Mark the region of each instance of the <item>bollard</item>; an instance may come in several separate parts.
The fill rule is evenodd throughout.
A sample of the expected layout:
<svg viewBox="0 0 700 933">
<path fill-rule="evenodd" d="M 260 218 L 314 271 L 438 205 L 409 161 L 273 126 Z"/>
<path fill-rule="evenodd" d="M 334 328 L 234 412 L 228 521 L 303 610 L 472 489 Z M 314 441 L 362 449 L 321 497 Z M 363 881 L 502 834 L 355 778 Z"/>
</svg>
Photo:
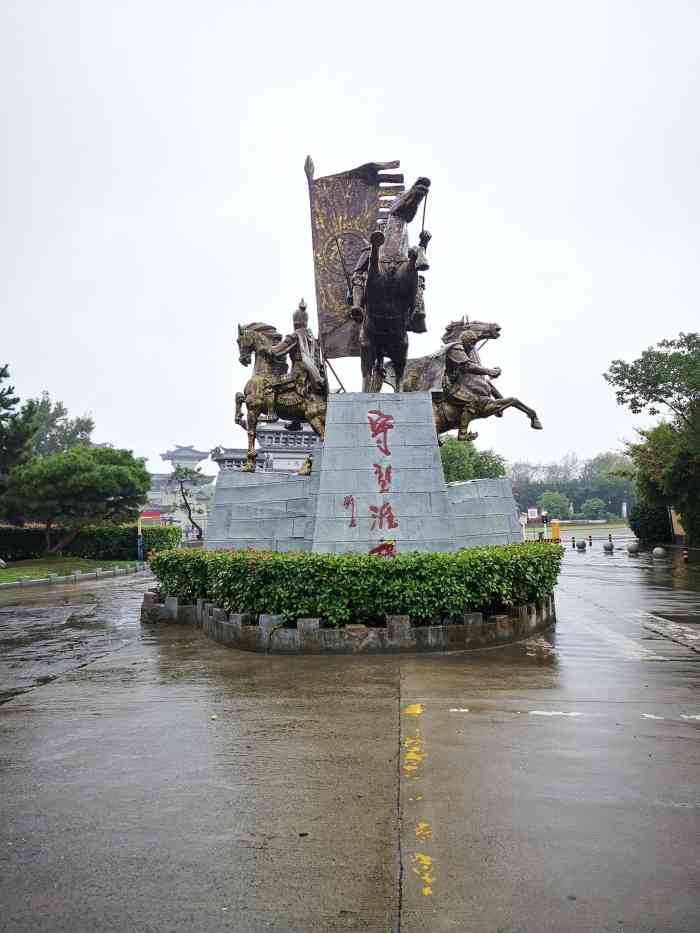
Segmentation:
<svg viewBox="0 0 700 933">
<path fill-rule="evenodd" d="M 663 557 L 667 554 L 664 548 L 660 546 L 655 546 L 652 551 L 652 555 L 655 557 Z"/>
<path fill-rule="evenodd" d="M 610 532 L 608 535 L 608 540 L 611 545 L 613 542 L 612 535 Z"/>
<path fill-rule="evenodd" d="M 582 552 L 586 550 L 587 544 L 586 546 L 586 541 L 582 539 L 577 542 L 576 541 L 576 546 L 577 550 Z"/>
<path fill-rule="evenodd" d="M 604 552 L 609 553 L 613 553 L 614 547 L 612 542 L 610 541 L 606 541 L 603 546 L 603 548 Z"/>
<path fill-rule="evenodd" d="M 591 534 L 589 534 L 588 539 L 588 543 L 589 547 L 592 547 L 593 543 Z"/>
<path fill-rule="evenodd" d="M 683 548 L 682 558 L 684 562 L 688 562 L 689 558 L 688 548 Z"/>
<path fill-rule="evenodd" d="M 572 544 L 572 549 L 575 549 L 576 547 L 576 540 L 574 536 L 573 535 L 571 540 Z"/>
<path fill-rule="evenodd" d="M 627 546 L 627 550 L 630 555 L 637 555 L 639 551 L 639 545 L 638 541 L 631 541 Z"/>
</svg>

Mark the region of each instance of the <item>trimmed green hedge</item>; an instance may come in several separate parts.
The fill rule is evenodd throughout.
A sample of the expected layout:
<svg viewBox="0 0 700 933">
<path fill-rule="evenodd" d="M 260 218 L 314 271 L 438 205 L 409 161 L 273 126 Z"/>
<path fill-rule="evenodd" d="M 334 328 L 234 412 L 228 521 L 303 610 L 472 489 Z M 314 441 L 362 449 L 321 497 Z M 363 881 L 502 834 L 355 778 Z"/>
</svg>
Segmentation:
<svg viewBox="0 0 700 933">
<path fill-rule="evenodd" d="M 87 527 L 63 550 L 64 556 L 73 556 L 101 560 L 137 560 L 137 525 L 112 525 L 106 524 Z M 46 555 L 44 530 L 40 528 L 23 528 L 3 525 L 0 529 L 0 558 L 8 562 L 40 558 Z M 143 526 L 144 552 L 156 552 L 177 547 L 180 540 L 180 528 L 171 526 Z M 52 542 L 58 541 L 63 531 L 56 527 L 52 532 Z"/>
<path fill-rule="evenodd" d="M 450 553 L 409 553 L 390 558 L 353 554 L 331 555 L 245 551 L 165 551 L 154 557 L 150 564 L 165 594 L 175 596 L 189 604 L 202 597 L 227 611 L 280 614 L 289 622 L 299 617 L 320 617 L 332 625 L 380 620 L 386 614 L 407 614 L 415 621 L 425 622 L 470 611 L 493 611 L 541 599 L 553 591 L 559 573 L 564 549 L 546 542 L 528 542 L 510 545 L 476 548 Z"/>
</svg>

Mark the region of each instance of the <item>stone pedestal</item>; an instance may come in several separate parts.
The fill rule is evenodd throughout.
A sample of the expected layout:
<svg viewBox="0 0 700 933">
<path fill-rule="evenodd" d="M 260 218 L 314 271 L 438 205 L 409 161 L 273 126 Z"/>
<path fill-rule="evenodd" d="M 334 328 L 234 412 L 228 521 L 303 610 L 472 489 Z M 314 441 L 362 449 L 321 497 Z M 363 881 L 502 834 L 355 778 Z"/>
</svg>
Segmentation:
<svg viewBox="0 0 700 933">
<path fill-rule="evenodd" d="M 442 468 L 429 393 L 342 393 L 332 397 L 328 409 L 316 504 L 312 550 L 332 553 L 352 551 L 367 553 L 382 547 L 396 551 L 450 551 L 455 547 L 446 486 Z"/>
<path fill-rule="evenodd" d="M 434 424 L 430 393 L 342 393 L 329 397 L 325 442 L 315 447 L 311 476 L 265 473 L 222 472 L 218 478 L 205 539 L 205 548 L 261 548 L 286 551 L 313 551 L 317 553 L 439 551 L 490 544 L 506 544 L 523 539 L 509 479 L 483 480 L 445 484 Z"/>
</svg>

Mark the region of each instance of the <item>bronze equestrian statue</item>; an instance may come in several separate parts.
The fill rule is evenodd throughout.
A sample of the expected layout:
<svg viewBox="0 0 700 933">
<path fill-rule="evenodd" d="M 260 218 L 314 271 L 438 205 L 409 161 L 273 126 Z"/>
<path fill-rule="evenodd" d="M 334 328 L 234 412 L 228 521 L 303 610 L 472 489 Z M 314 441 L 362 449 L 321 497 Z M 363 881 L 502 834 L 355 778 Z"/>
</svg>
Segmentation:
<svg viewBox="0 0 700 933">
<path fill-rule="evenodd" d="M 251 472 L 255 470 L 257 453 L 255 448 L 257 425 L 260 420 L 274 421 L 280 418 L 291 421 L 290 430 L 299 430 L 301 421 L 306 421 L 320 438 L 324 438 L 327 401 L 327 383 L 317 340 L 308 326 L 306 307 L 303 299 L 293 316 L 294 332 L 283 339 L 273 326 L 258 322 L 238 327 L 239 362 L 246 367 L 253 361 L 253 375 L 246 385 L 243 393 L 236 393 L 235 422 L 246 430 L 248 435 L 248 451 L 244 471 Z M 292 370 L 288 372 L 286 356 L 292 360 Z M 243 403 L 246 407 L 247 417 L 243 417 Z"/>
<path fill-rule="evenodd" d="M 496 324 L 462 319 L 448 325 L 442 338 L 444 346 L 434 354 L 408 361 L 403 381 L 403 391 L 431 391 L 433 396 L 433 412 L 438 435 L 457 428 L 459 441 L 475 440 L 478 434 L 470 431 L 470 421 L 493 416 L 500 417 L 507 408 L 515 408 L 528 415 L 532 429 L 541 430 L 542 426 L 535 411 L 515 397 L 503 397 L 491 380 L 501 376 L 500 368 L 485 368 L 480 359 L 477 342 L 500 338 L 501 326 Z M 387 380 L 391 385 L 396 377 L 392 370 L 387 369 Z"/>
<path fill-rule="evenodd" d="M 360 341 L 363 392 L 379 392 L 384 378 L 384 358 L 390 358 L 396 379 L 395 391 L 400 391 L 408 350 L 407 331 L 426 332 L 423 299 L 424 278 L 418 274 L 429 268 L 425 252 L 432 235 L 426 230 L 421 231 L 418 247 L 409 248 L 407 227 L 429 191 L 430 180 L 421 176 L 410 189 L 399 196 L 391 206 L 384 231 L 375 231 L 370 238 L 370 248 L 363 251 L 353 272 L 350 317 L 361 322 Z"/>
</svg>

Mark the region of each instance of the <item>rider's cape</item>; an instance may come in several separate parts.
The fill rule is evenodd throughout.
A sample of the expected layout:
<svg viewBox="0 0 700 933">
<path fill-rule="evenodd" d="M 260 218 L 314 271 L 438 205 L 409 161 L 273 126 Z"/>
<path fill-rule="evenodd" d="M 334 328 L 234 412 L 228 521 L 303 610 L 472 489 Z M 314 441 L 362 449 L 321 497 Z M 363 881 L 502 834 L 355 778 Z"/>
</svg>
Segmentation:
<svg viewBox="0 0 700 933">
<path fill-rule="evenodd" d="M 404 175 L 381 173 L 399 167 L 400 162 L 369 163 L 339 174 L 314 179 L 314 166 L 309 156 L 305 163 L 310 199 L 312 238 L 320 341 L 324 356 L 330 359 L 360 355 L 359 338 L 360 325 L 348 318 L 348 276 L 352 274 L 362 250 L 368 247 L 370 234 L 381 226 L 390 206 L 396 197 L 404 192 Z"/>
</svg>

